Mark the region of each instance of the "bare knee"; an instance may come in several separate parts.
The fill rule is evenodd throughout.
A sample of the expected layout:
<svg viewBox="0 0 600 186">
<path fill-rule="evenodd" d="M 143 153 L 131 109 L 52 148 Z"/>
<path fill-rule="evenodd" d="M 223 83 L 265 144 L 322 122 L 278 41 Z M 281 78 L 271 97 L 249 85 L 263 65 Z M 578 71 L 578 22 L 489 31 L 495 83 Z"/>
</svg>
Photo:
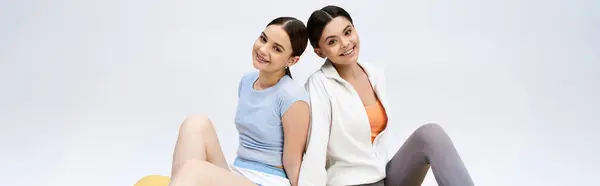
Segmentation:
<svg viewBox="0 0 600 186">
<path fill-rule="evenodd" d="M 179 131 L 182 132 L 200 132 L 208 130 L 215 130 L 211 121 L 207 116 L 199 115 L 192 115 L 187 117 L 181 125 Z"/>
</svg>

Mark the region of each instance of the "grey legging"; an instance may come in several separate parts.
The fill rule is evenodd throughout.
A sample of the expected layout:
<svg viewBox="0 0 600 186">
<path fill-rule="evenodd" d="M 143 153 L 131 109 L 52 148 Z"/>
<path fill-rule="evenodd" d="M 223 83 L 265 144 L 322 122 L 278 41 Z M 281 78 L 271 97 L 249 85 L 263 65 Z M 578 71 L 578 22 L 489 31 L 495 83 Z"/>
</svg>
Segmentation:
<svg viewBox="0 0 600 186">
<path fill-rule="evenodd" d="M 418 186 L 423 182 L 430 164 L 438 185 L 443 186 L 473 186 L 474 184 L 450 138 L 440 126 L 436 124 L 427 124 L 418 128 L 407 140 L 388 163 L 386 169 L 386 178 L 376 183 L 362 185 L 365 186 Z"/>
</svg>

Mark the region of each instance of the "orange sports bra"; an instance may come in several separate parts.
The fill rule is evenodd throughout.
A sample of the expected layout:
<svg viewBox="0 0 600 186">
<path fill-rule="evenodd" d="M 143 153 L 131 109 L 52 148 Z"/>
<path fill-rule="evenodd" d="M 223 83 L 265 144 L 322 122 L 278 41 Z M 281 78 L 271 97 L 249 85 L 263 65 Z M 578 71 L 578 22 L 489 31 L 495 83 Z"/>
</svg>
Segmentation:
<svg viewBox="0 0 600 186">
<path fill-rule="evenodd" d="M 377 100 L 376 104 L 371 105 L 369 106 L 365 106 L 365 107 L 370 124 L 371 132 L 371 142 L 373 143 L 376 136 L 382 131 L 386 128 L 387 122 L 387 115 L 385 110 L 383 106 L 379 100 Z"/>
</svg>

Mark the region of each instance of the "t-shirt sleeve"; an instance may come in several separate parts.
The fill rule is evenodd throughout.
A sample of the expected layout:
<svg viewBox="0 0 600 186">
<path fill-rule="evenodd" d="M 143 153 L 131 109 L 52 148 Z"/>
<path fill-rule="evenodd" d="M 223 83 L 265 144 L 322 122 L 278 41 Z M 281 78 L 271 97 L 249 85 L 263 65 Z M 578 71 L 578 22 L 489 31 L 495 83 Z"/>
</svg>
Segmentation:
<svg viewBox="0 0 600 186">
<path fill-rule="evenodd" d="M 245 74 L 241 77 L 241 78 L 238 85 L 238 98 L 240 98 L 242 91 L 243 88 L 249 84 L 250 84 L 251 87 L 253 82 L 248 82 L 255 76 L 257 76 L 258 75 L 254 72 L 250 72 Z"/>
<path fill-rule="evenodd" d="M 284 113 L 288 110 L 291 105 L 298 101 L 303 101 L 307 103 L 309 103 L 308 98 L 308 94 L 304 88 L 301 85 L 297 84 L 292 84 L 295 86 L 289 86 L 283 91 L 284 93 L 282 97 L 281 95 L 280 102 L 280 117 L 283 117 Z"/>
<path fill-rule="evenodd" d="M 238 86 L 238 98 L 240 98 L 241 93 L 241 89 L 243 85 L 244 77 L 246 76 L 243 76 L 240 80 Z"/>
</svg>

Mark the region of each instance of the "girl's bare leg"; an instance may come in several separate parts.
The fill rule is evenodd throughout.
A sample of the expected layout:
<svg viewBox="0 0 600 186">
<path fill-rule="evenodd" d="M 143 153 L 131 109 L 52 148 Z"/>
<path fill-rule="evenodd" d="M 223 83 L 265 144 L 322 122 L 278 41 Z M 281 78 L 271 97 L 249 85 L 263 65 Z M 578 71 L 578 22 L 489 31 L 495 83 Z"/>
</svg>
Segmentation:
<svg viewBox="0 0 600 186">
<path fill-rule="evenodd" d="M 228 170 L 217 166 L 208 162 L 199 160 L 189 160 L 181 167 L 180 171 L 170 184 L 170 186 L 236 186 L 256 186 L 256 185 L 244 177 L 234 174 Z"/>
<path fill-rule="evenodd" d="M 228 169 L 228 167 L 219 143 L 213 124 L 206 116 L 195 115 L 187 118 L 185 120 L 181 125 L 179 130 L 178 137 L 175 147 L 173 157 L 171 177 L 175 177 L 182 166 L 189 160 L 198 160 L 207 161 L 221 168 Z"/>
<path fill-rule="evenodd" d="M 178 138 L 174 149 L 171 177 L 172 181 L 170 185 L 174 186 L 185 185 L 198 185 L 196 183 L 202 183 L 202 185 L 222 185 L 226 183 L 238 183 L 243 186 L 243 180 L 251 185 L 254 185 L 243 177 L 235 175 L 230 172 L 218 140 L 214 126 L 208 117 L 196 115 L 187 118 L 182 124 L 179 130 Z"/>
</svg>

